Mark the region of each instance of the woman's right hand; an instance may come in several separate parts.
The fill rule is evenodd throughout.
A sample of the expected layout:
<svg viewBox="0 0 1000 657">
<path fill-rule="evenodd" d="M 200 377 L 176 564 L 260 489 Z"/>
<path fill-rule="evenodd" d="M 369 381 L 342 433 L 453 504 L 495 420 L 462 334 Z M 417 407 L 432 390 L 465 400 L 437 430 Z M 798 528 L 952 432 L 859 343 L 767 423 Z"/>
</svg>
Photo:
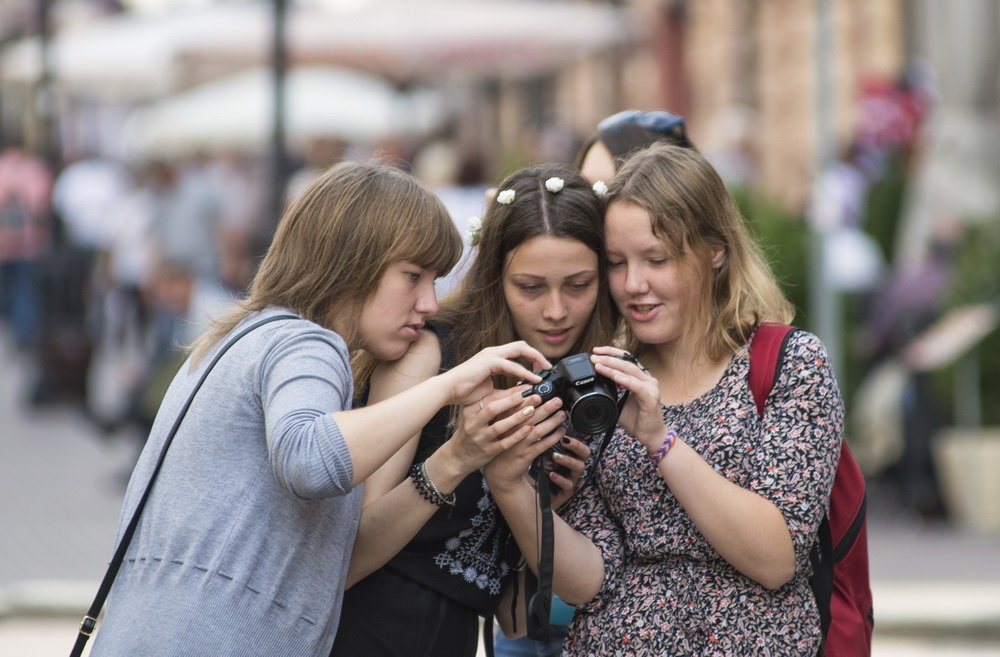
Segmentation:
<svg viewBox="0 0 1000 657">
<path fill-rule="evenodd" d="M 494 391 L 492 377 L 496 375 L 506 375 L 519 380 L 534 382 L 540 381 L 540 377 L 532 371 L 517 363 L 513 359 L 521 358 L 532 362 L 535 369 L 548 369 L 552 366 L 543 355 L 523 341 L 518 341 L 484 349 L 469 359 L 439 376 L 449 385 L 451 403 L 465 405 L 478 402 Z"/>
</svg>

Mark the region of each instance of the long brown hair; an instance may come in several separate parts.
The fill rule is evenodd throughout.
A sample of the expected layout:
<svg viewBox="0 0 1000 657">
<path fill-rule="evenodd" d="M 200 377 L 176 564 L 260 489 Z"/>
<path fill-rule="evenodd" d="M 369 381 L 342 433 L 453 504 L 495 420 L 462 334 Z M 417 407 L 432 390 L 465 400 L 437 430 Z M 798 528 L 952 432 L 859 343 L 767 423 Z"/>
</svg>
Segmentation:
<svg viewBox="0 0 1000 657">
<path fill-rule="evenodd" d="M 692 149 L 664 144 L 655 144 L 633 155 L 619 170 L 607 197 L 608 203 L 631 203 L 650 213 L 652 232 L 662 241 L 670 255 L 687 265 L 686 274 L 698 282 L 701 302 L 684 316 L 685 334 L 695 337 L 696 345 L 714 360 L 734 352 L 747 341 L 754 328 L 762 321 L 791 322 L 794 310 L 781 291 L 763 256 L 718 174 L 702 156 Z M 638 353 L 640 346 L 626 326 L 625 339 L 630 349 Z M 723 264 L 717 268 L 712 267 L 713 253 L 722 248 Z"/>
<path fill-rule="evenodd" d="M 194 345 L 195 360 L 251 313 L 269 306 L 283 306 L 313 322 L 332 329 L 333 319 L 346 313 L 353 315 L 375 291 L 382 275 L 390 263 L 403 259 L 443 274 L 453 267 L 462 253 L 462 240 L 439 198 L 408 174 L 386 165 L 345 162 L 333 166 L 307 187 L 281 218 L 270 246 L 250 286 L 249 293 L 234 311 L 214 322 Z M 351 345 L 357 340 L 353 316 L 343 337 Z"/>
<path fill-rule="evenodd" d="M 587 328 L 569 353 L 587 351 L 594 346 L 611 343 L 616 317 L 608 292 L 604 248 L 604 203 L 594 192 L 589 182 L 578 173 L 564 165 L 543 165 L 518 171 L 510 175 L 498 186 L 499 194 L 490 201 L 483 219 L 477 245 L 477 255 L 459 289 L 443 301 L 437 318 L 455 329 L 456 337 L 456 358 L 461 361 L 485 347 L 506 343 L 518 339 L 503 290 L 503 275 L 509 254 L 527 240 L 543 235 L 578 240 L 596 254 L 599 265 L 597 302 Z M 564 185 L 558 193 L 546 190 L 546 181 L 554 177 L 562 179 Z M 508 204 L 497 202 L 501 193 L 514 192 L 514 200 Z"/>
</svg>

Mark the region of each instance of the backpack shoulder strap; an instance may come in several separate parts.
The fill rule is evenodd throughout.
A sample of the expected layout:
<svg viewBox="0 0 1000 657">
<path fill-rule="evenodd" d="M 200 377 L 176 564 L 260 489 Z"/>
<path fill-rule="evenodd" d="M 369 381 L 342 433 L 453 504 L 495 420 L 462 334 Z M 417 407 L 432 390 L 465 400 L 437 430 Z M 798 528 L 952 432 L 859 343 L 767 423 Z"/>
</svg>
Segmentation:
<svg viewBox="0 0 1000 657">
<path fill-rule="evenodd" d="M 793 326 L 772 322 L 762 322 L 752 338 L 749 350 L 749 382 L 759 416 L 763 416 L 766 399 L 770 393 L 782 365 L 786 344 L 790 336 L 799 329 Z"/>
</svg>

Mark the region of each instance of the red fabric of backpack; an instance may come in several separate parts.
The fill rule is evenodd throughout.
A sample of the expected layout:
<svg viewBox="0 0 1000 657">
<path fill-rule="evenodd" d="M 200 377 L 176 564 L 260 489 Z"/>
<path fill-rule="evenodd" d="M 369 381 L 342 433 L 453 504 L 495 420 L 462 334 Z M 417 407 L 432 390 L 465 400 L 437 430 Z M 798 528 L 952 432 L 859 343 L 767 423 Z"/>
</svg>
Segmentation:
<svg viewBox="0 0 1000 657">
<path fill-rule="evenodd" d="M 817 540 L 809 555 L 814 569 L 810 581 L 821 617 L 822 641 L 818 655 L 822 657 L 870 657 L 873 626 L 873 609 L 869 578 L 866 514 L 866 484 L 862 473 L 846 443 L 842 441 L 840 458 L 831 493 L 829 513 L 822 519 Z M 759 415 L 763 416 L 765 402 L 781 369 L 787 339 L 798 329 L 783 324 L 761 323 L 750 345 L 750 385 Z"/>
</svg>

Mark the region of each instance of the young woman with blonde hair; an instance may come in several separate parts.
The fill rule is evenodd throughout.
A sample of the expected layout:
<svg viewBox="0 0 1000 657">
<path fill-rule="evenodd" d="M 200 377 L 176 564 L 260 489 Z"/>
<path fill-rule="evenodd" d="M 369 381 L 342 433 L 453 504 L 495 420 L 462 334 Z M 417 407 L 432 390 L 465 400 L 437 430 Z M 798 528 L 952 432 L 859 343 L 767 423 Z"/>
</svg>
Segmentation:
<svg viewBox="0 0 1000 657">
<path fill-rule="evenodd" d="M 548 362 L 523 342 L 486 350 L 448 371 L 374 405 L 350 411 L 354 392 L 348 354 L 361 348 L 386 360 L 400 359 L 417 339 L 427 317 L 438 310 L 432 281 L 453 266 L 461 251 L 461 241 L 441 203 L 412 177 L 384 166 L 341 163 L 313 183 L 285 213 L 246 298 L 230 316 L 219 319 L 197 343 L 194 352 L 170 385 L 126 492 L 119 538 L 147 486 L 170 429 L 190 397 L 191 401 L 166 454 L 114 585 L 92 652 L 93 657 L 148 655 L 207 656 L 248 654 L 314 657 L 328 655 L 336 631 L 351 549 L 361 510 L 361 484 L 444 405 L 476 402 L 492 392 L 492 375 L 538 378 L 511 359 L 520 358 L 539 366 Z M 521 414 L 493 424 L 495 433 L 527 437 L 529 416 Z M 216 354 L 230 344 L 193 397 L 191 391 Z M 232 342 L 245 327 L 279 317 Z"/>
</svg>

